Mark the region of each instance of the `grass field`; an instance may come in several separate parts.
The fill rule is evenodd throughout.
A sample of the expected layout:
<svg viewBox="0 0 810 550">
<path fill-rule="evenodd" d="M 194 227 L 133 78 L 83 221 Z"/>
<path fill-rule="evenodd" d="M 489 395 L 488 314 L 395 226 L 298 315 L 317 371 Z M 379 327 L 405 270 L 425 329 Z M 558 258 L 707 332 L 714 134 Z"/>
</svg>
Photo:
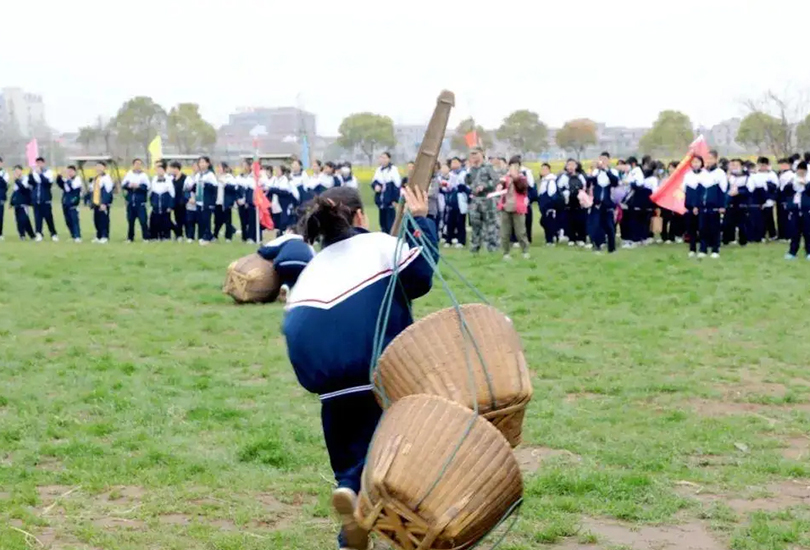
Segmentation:
<svg viewBox="0 0 810 550">
<path fill-rule="evenodd" d="M 240 244 L 203 247 L 176 243 L 124 245 L 122 209 L 114 211 L 113 243 L 105 246 L 69 243 L 16 243 L 8 235 L 0 251 L 0 549 L 96 549 L 307 550 L 332 548 L 336 527 L 329 512 L 330 472 L 320 430 L 318 401 L 300 388 L 287 361 L 280 326 L 280 306 L 236 307 L 219 291 L 227 264 L 250 249 Z M 474 258 L 462 250 L 445 255 L 513 320 L 523 336 L 536 394 L 528 411 L 520 457 L 525 473 L 525 504 L 518 523 L 502 548 L 587 550 L 671 548 L 757 550 L 810 548 L 810 318 L 807 293 L 810 262 L 782 263 L 782 244 L 725 250 L 721 261 L 690 262 L 683 247 L 654 247 L 598 257 L 578 250 L 536 248 L 530 261 L 501 262 L 499 255 Z M 438 287 L 415 308 L 418 317 L 450 303 Z M 90 215 L 82 211 L 85 235 L 90 235 Z"/>
</svg>

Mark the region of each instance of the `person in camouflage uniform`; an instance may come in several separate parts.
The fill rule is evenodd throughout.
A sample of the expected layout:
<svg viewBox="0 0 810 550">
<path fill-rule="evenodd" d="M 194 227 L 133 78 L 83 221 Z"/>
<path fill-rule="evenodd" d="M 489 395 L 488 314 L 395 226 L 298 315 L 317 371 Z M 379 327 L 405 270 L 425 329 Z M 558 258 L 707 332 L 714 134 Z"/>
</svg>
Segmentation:
<svg viewBox="0 0 810 550">
<path fill-rule="evenodd" d="M 469 209 L 470 222 L 472 230 L 471 245 L 471 251 L 476 254 L 484 244 L 490 253 L 499 249 L 499 229 L 498 218 L 496 214 L 496 200 L 487 198 L 487 194 L 493 192 L 498 184 L 499 178 L 491 164 L 485 163 L 481 148 L 475 148 L 470 152 L 468 172 L 466 178 L 466 185 L 470 188 L 471 198 Z"/>
</svg>

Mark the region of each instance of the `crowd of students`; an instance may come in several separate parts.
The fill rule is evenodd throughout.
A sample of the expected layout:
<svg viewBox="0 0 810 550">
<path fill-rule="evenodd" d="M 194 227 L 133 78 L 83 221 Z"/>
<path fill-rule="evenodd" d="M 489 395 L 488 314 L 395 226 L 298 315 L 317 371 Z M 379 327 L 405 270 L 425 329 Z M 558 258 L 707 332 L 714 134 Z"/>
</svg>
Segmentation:
<svg viewBox="0 0 810 550">
<path fill-rule="evenodd" d="M 786 258 L 795 259 L 804 236 L 806 257 L 810 260 L 810 186 L 806 186 L 809 154 L 778 160 L 778 174 L 771 167 L 769 159 L 763 156 L 756 162 L 722 158 L 713 150 L 705 159 L 695 156 L 683 182 L 686 213 L 680 214 L 657 207 L 650 197 L 677 167 L 677 163 L 664 164 L 650 157 L 620 159 L 614 164 L 606 151 L 585 170 L 580 162 L 569 158 L 562 172 L 554 175 L 549 164 L 542 164 L 537 179 L 520 158 L 484 157 L 482 149 L 473 148 L 467 159 L 457 157 L 438 163 L 428 193 L 430 218 L 435 222 L 445 247 L 467 247 L 469 225 L 471 252 L 501 250 L 509 260 L 511 247 L 520 247 L 527 258 L 533 233 L 536 208 L 548 247 L 560 243 L 614 253 L 619 239 L 623 248 L 630 249 L 658 242 L 667 244 L 689 242 L 689 257 L 719 257 L 721 245 L 780 240 L 791 242 Z M 248 158 L 235 176 L 228 163 L 213 164 L 205 155 L 192 164 L 192 173 L 186 176 L 179 162 L 157 161 L 151 178 L 138 158 L 120 183 L 126 203 L 127 241 L 134 241 L 138 224 L 142 240 L 184 240 L 205 245 L 221 237 L 230 242 L 238 233 L 245 242 L 261 240 L 253 194 L 256 184 Z M 92 210 L 95 229 L 94 242 L 107 243 L 110 237 L 110 209 L 114 196 L 114 183 L 104 162 L 97 162 L 94 178 L 85 186 L 74 165 L 56 176 L 41 157 L 26 175 L 20 165 L 7 175 L 0 160 L 0 206 L 6 201 L 9 190 L 19 238 L 41 241 L 46 225 L 52 241 L 59 240 L 53 216 L 53 184 L 60 188 L 62 212 L 70 237 L 79 243 L 82 237 L 78 211 L 83 203 Z M 258 182 L 271 204 L 272 219 L 279 235 L 295 225 L 301 206 L 330 187 L 359 187 L 350 163 L 314 162 L 309 174 L 295 158 L 290 164 L 264 168 Z M 382 231 L 390 232 L 403 184 L 407 182 L 414 163 L 408 163 L 408 175 L 402 176 L 388 153 L 382 153 L 371 185 Z M 2 240 L 3 211 L 0 207 L 0 236 Z M 234 209 L 240 228 L 235 226 Z"/>
<path fill-rule="evenodd" d="M 239 232 L 243 241 L 254 242 L 261 239 L 253 197 L 257 181 L 252 174 L 251 159 L 245 161 L 238 176 L 227 163 L 212 164 L 208 157 L 202 156 L 192 166 L 192 174 L 186 176 L 179 162 L 157 161 L 154 166 L 155 175 L 150 177 L 145 171 L 142 160 L 136 158 L 120 185 L 126 202 L 127 242 L 135 241 L 137 225 L 144 241 L 178 240 L 205 245 L 221 237 L 230 242 Z M 39 158 L 27 174 L 20 165 L 14 166 L 10 175 L 4 169 L 0 158 L 0 241 L 3 236 L 4 203 L 11 191 L 10 207 L 14 210 L 19 239 L 43 240 L 45 226 L 53 242 L 59 240 L 53 213 L 53 185 L 62 189 L 61 203 L 65 224 L 72 240 L 81 242 L 80 208 L 83 204 L 92 211 L 95 231 L 93 243 L 109 243 L 111 206 L 114 200 L 115 184 L 104 161 L 97 162 L 94 176 L 86 187 L 76 166 L 69 166 L 59 175 L 48 169 L 43 158 Z M 314 162 L 310 176 L 297 159 L 289 166 L 267 167 L 260 172 L 259 185 L 271 203 L 272 218 L 279 234 L 295 224 L 299 207 L 326 189 L 341 186 L 358 188 L 350 163 L 341 164 Z M 234 209 L 241 229 L 235 227 Z"/>
<path fill-rule="evenodd" d="M 655 243 L 689 243 L 689 257 L 719 258 L 721 245 L 782 240 L 791 243 L 786 259 L 794 259 L 798 253 L 801 237 L 805 238 L 805 253 L 810 261 L 810 186 L 806 185 L 809 154 L 778 160 L 778 175 L 766 157 L 760 157 L 757 162 L 720 158 L 716 151 L 711 151 L 706 158 L 695 156 L 682 184 L 686 213 L 682 214 L 658 207 L 650 197 L 678 167 L 677 161 L 665 164 L 650 157 L 620 159 L 614 164 L 606 151 L 586 171 L 578 161 L 569 158 L 560 174 L 553 174 L 549 164 L 541 164 L 538 181 L 517 155 L 508 161 L 504 158 L 492 158 L 481 167 L 481 149 L 474 149 L 468 161 L 457 157 L 437 165 L 436 175 L 430 189 L 431 215 L 436 221 L 445 246 L 466 247 L 467 213 L 473 234 L 471 250 L 478 253 L 482 234 L 489 251 L 496 250 L 498 233 L 505 260 L 510 258 L 510 246 L 522 247 L 525 255 L 533 233 L 533 210 L 537 207 L 547 246 L 561 244 L 614 253 L 618 237 L 623 248 L 631 249 Z M 500 210 L 500 217 L 490 215 Z"/>
</svg>

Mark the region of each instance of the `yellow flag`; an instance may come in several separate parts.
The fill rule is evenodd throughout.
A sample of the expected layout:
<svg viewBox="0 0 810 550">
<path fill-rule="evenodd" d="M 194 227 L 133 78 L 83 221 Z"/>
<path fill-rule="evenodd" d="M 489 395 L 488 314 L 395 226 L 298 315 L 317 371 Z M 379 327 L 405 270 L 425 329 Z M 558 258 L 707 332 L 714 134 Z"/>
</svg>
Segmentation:
<svg viewBox="0 0 810 550">
<path fill-rule="evenodd" d="M 148 147 L 148 151 L 151 158 L 151 162 L 153 163 L 161 159 L 162 159 L 162 140 L 160 134 L 153 139 L 153 140 Z"/>
</svg>

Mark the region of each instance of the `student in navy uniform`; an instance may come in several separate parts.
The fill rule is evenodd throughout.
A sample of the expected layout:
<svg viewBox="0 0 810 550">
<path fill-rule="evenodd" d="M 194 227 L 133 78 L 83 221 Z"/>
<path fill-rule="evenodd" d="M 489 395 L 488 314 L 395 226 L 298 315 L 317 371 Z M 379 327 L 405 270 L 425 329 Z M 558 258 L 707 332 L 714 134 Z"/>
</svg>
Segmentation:
<svg viewBox="0 0 810 550">
<path fill-rule="evenodd" d="M 729 171 L 729 203 L 723 222 L 723 244 L 739 243 L 740 246 L 746 246 L 749 239 L 749 211 L 751 204 L 751 192 L 749 188 L 749 174 L 744 170 L 742 159 L 737 158 L 730 160 Z"/>
<path fill-rule="evenodd" d="M 753 186 L 751 214 L 752 241 L 760 242 L 766 238 L 772 239 L 776 237 L 776 232 L 773 208 L 776 192 L 778 188 L 779 178 L 771 168 L 769 159 L 765 157 L 760 157 L 757 162 L 757 171 L 752 177 L 754 182 Z"/>
<path fill-rule="evenodd" d="M 174 189 L 174 197 L 172 229 L 177 242 L 183 239 L 186 226 L 186 210 L 187 198 L 185 195 L 185 187 L 187 176 L 183 173 L 181 164 L 177 161 L 173 161 L 168 165 L 169 174 L 172 178 Z"/>
<path fill-rule="evenodd" d="M 113 182 L 110 176 L 106 172 L 107 166 L 105 162 L 99 161 L 96 166 L 96 176 L 92 183 L 91 196 L 91 207 L 94 212 L 94 224 L 96 231 L 96 238 L 92 241 L 95 243 L 105 244 L 109 241 L 110 229 L 110 210 L 113 200 Z"/>
<path fill-rule="evenodd" d="M 199 222 L 199 236 L 201 245 L 209 245 L 212 239 L 212 220 L 216 211 L 217 197 L 219 184 L 209 157 L 203 156 L 198 159 L 200 173 L 197 183 L 197 190 L 196 201 L 198 210 Z"/>
<path fill-rule="evenodd" d="M 295 285 L 301 273 L 315 255 L 314 250 L 311 245 L 305 242 L 302 236 L 295 233 L 295 228 L 291 228 L 283 235 L 265 244 L 258 250 L 258 254 L 268 261 L 272 262 L 275 270 L 281 281 L 281 290 L 278 301 L 286 302 L 287 294 Z"/>
<path fill-rule="evenodd" d="M 645 175 L 643 169 L 636 158 L 631 156 L 627 160 L 627 172 L 625 178 L 628 192 L 624 200 L 627 207 L 624 213 L 627 218 L 626 228 L 627 232 L 627 239 L 622 232 L 623 246 L 630 248 L 640 245 L 648 238 L 649 224 L 645 229 L 644 222 L 646 215 L 645 184 L 644 186 Z"/>
<path fill-rule="evenodd" d="M 671 244 L 674 242 L 680 242 L 680 238 L 683 234 L 683 216 L 671 210 L 660 207 L 662 222 L 662 227 L 661 238 L 664 244 Z M 678 161 L 671 161 L 667 167 L 667 179 L 672 174 L 679 165 Z"/>
<path fill-rule="evenodd" d="M 303 168 L 301 161 L 297 159 L 293 159 L 291 163 L 289 179 L 290 186 L 297 189 L 299 196 L 299 200 L 302 205 L 304 204 L 314 196 L 310 188 L 310 177 Z"/>
<path fill-rule="evenodd" d="M 574 159 L 567 159 L 565 170 L 557 179 L 557 186 L 565 199 L 564 214 L 561 223 L 565 229 L 565 233 L 569 241 L 569 246 L 579 245 L 584 247 L 587 236 L 587 210 L 583 208 L 579 201 L 578 192 L 587 188 L 587 182 L 582 172 L 580 164 Z"/>
<path fill-rule="evenodd" d="M 128 229 L 127 238 L 128 243 L 134 242 L 135 234 L 135 224 L 137 220 L 140 224 L 143 242 L 150 240 L 150 234 L 147 219 L 147 205 L 150 183 L 149 177 L 143 170 L 143 161 L 137 158 L 133 160 L 132 168 L 126 175 L 121 184 L 122 188 L 126 191 L 126 201 Z"/>
<path fill-rule="evenodd" d="M 254 193 L 256 182 L 252 170 L 252 159 L 245 159 L 243 163 L 242 172 L 239 181 L 241 193 L 240 217 L 243 217 L 242 222 L 242 238 L 243 242 L 256 243 L 256 211 L 254 201 Z"/>
<path fill-rule="evenodd" d="M 340 169 L 339 176 L 341 180 L 341 186 L 344 186 L 356 189 L 358 188 L 358 182 L 357 178 L 353 175 L 352 170 L 352 166 L 350 162 L 344 162 Z"/>
<path fill-rule="evenodd" d="M 34 216 L 36 239 L 38 242 L 43 240 L 43 220 L 47 225 L 52 241 L 56 242 L 59 240 L 54 222 L 52 208 L 52 185 L 54 181 L 54 177 L 51 171 L 45 167 L 45 162 L 44 158 L 40 157 L 36 159 L 36 165 L 29 175 L 29 186 L 31 193 Z"/>
<path fill-rule="evenodd" d="M 457 248 L 464 248 L 466 244 L 466 220 L 468 204 L 468 197 L 471 190 L 466 184 L 466 172 L 462 167 L 461 160 L 457 157 L 450 159 L 450 171 L 448 175 L 447 185 L 440 190 L 445 196 L 446 223 L 445 242 L 445 247 L 453 246 Z"/>
<path fill-rule="evenodd" d="M 702 197 L 702 193 L 705 181 L 708 175 L 704 167 L 704 160 L 700 155 L 695 155 L 691 162 L 691 170 L 684 175 L 684 179 L 682 184 L 685 196 L 684 206 L 687 211 L 684 216 L 685 234 L 689 243 L 689 257 L 693 257 L 697 256 L 699 232 L 700 208 Z"/>
<path fill-rule="evenodd" d="M 779 184 L 776 195 L 778 235 L 778 239 L 784 241 L 790 239 L 790 224 L 787 215 L 787 208 L 788 204 L 793 198 L 792 187 L 795 177 L 795 173 L 792 168 L 792 160 L 788 159 L 780 159 L 778 164 L 780 169 L 779 174 Z"/>
<path fill-rule="evenodd" d="M 397 167 L 392 164 L 390 153 L 384 151 L 379 158 L 380 165 L 376 170 L 372 184 L 375 195 L 375 203 L 379 210 L 379 220 L 380 230 L 385 233 L 390 233 L 392 227 L 395 220 L 395 208 L 399 198 L 402 181 Z"/>
<path fill-rule="evenodd" d="M 700 245 L 699 258 L 705 257 L 711 247 L 711 258 L 715 259 L 719 258 L 722 227 L 721 223 L 722 215 L 726 212 L 728 185 L 726 173 L 718 164 L 718 152 L 713 150 L 709 152 L 707 172 L 701 192 L 700 199 L 700 224 L 699 228 L 700 236 Z"/>
<path fill-rule="evenodd" d="M 323 189 L 319 191 L 322 192 L 330 188 L 341 186 L 342 182 L 337 173 L 337 167 L 333 162 L 329 161 L 324 164 L 322 173 Z"/>
<path fill-rule="evenodd" d="M 231 243 L 236 230 L 233 224 L 233 209 L 236 204 L 239 193 L 239 187 L 230 167 L 227 163 L 223 162 L 218 165 L 219 175 L 217 197 L 217 213 L 214 234 L 215 239 L 219 239 L 219 233 L 223 226 L 225 227 L 225 241 Z"/>
<path fill-rule="evenodd" d="M 31 203 L 31 192 L 28 183 L 27 178 L 23 176 L 22 166 L 16 165 L 13 170 L 13 188 L 10 206 L 14 208 L 16 225 L 20 240 L 25 240 L 26 235 L 31 239 L 35 239 L 35 234 L 27 210 Z"/>
<path fill-rule="evenodd" d="M 4 210 L 5 203 L 8 197 L 9 181 L 9 177 L 3 166 L 3 159 L 0 157 L 0 241 L 4 240 L 3 230 L 5 209 Z"/>
<path fill-rule="evenodd" d="M 81 195 L 83 187 L 81 177 L 77 175 L 77 171 L 76 167 L 71 165 L 67 169 L 66 179 L 59 175 L 56 181 L 58 186 L 62 191 L 62 207 L 65 221 L 72 239 L 77 243 L 81 242 L 81 233 L 79 211 L 78 209 L 81 201 Z"/>
<path fill-rule="evenodd" d="M 199 237 L 197 229 L 200 222 L 200 206 L 196 202 L 199 173 L 198 163 L 196 160 L 192 165 L 192 174 L 184 181 L 183 199 L 185 203 L 185 212 L 186 223 L 185 227 L 186 243 L 193 243 L 197 237 Z"/>
<path fill-rule="evenodd" d="M 432 286 L 433 270 L 426 254 L 436 261 L 437 238 L 433 222 L 427 219 L 427 199 L 422 191 L 403 190 L 406 203 L 423 236 L 432 246 L 425 250 L 409 238 L 397 255 L 398 239 L 388 234 L 368 232 L 368 222 L 358 190 L 342 187 L 329 190 L 311 202 L 300 223 L 299 231 L 308 243 L 320 241 L 323 247 L 302 273 L 288 298 L 283 326 L 289 358 L 300 383 L 305 389 L 320 396 L 322 407 L 321 417 L 327 449 L 338 487 L 333 494 L 333 504 L 343 522 L 338 544 L 342 548 L 365 549 L 368 542 L 367 535 L 354 520 L 354 511 L 366 455 L 374 432 L 382 412 L 369 381 L 369 369 L 373 356 L 372 344 L 377 330 L 377 318 L 394 269 L 398 270 L 398 289 L 393 300 L 382 343 L 383 347 L 412 323 L 411 301 L 427 294 Z"/>
<path fill-rule="evenodd" d="M 552 172 L 549 163 L 542 163 L 540 170 L 540 181 L 538 191 L 538 203 L 541 217 L 540 222 L 545 234 L 546 246 L 554 246 L 558 236 L 559 228 L 557 224 L 557 210 L 559 206 L 559 195 L 556 182 L 557 178 Z"/>
<path fill-rule="evenodd" d="M 792 186 L 786 186 L 786 191 L 791 188 L 794 193 L 793 199 L 787 203 L 785 207 L 790 237 L 790 246 L 785 258 L 789 260 L 794 260 L 799 250 L 802 236 L 804 239 L 806 260 L 810 260 L 810 188 L 807 184 L 808 164 L 801 160 L 797 166 Z"/>
<path fill-rule="evenodd" d="M 590 178 L 591 189 L 593 198 L 593 203 L 588 216 L 588 231 L 594 248 L 598 253 L 607 239 L 608 253 L 615 253 L 615 239 L 616 235 L 615 222 L 615 205 L 612 198 L 612 190 L 619 185 L 618 173 L 610 167 L 610 155 L 604 151 L 597 162 L 597 165 Z"/>
<path fill-rule="evenodd" d="M 150 232 L 152 239 L 162 241 L 171 239 L 172 224 L 170 214 L 175 204 L 175 189 L 172 177 L 166 174 L 167 163 L 162 160 L 155 162 L 155 168 L 156 174 L 151 182 L 150 191 L 150 202 L 151 206 L 150 223 Z"/>
<path fill-rule="evenodd" d="M 277 234 L 279 237 L 290 227 L 296 226 L 297 220 L 297 210 L 301 203 L 299 191 L 297 187 L 291 185 L 289 178 L 289 168 L 283 165 L 274 167 L 274 175 L 269 189 L 269 193 L 272 197 L 273 203 L 277 206 L 278 212 L 274 222 L 276 226 Z"/>
</svg>

